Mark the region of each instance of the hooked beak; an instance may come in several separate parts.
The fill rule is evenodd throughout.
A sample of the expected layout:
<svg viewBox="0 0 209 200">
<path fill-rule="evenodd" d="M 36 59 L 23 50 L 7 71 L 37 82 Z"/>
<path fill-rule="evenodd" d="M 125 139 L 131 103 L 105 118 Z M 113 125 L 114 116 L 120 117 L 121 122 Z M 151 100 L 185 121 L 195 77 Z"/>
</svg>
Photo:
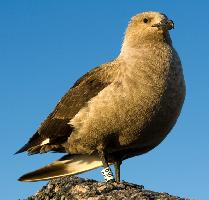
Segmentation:
<svg viewBox="0 0 209 200">
<path fill-rule="evenodd" d="M 171 20 L 166 20 L 168 21 L 164 21 L 157 24 L 152 25 L 152 27 L 156 27 L 163 30 L 169 30 L 174 29 L 174 22 Z"/>
</svg>

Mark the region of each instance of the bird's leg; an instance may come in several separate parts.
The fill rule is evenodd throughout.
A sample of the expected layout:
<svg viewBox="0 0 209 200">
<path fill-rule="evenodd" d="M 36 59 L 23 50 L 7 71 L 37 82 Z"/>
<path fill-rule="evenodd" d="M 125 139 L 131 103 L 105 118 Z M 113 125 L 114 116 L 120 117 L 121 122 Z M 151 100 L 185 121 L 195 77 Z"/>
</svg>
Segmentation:
<svg viewBox="0 0 209 200">
<path fill-rule="evenodd" d="M 113 181 L 114 181 L 114 177 L 112 172 L 108 164 L 108 161 L 106 156 L 104 152 L 105 151 L 100 151 L 100 153 L 99 151 L 100 155 L 103 165 L 104 168 L 101 172 L 104 177 L 104 178 L 106 182 Z"/>
<path fill-rule="evenodd" d="M 118 160 L 114 162 L 115 174 L 115 178 L 116 182 L 120 182 L 120 165 L 122 164 L 121 160 Z"/>
<path fill-rule="evenodd" d="M 104 169 L 105 168 L 109 167 L 106 155 L 105 155 L 104 151 L 101 151 L 100 153 L 100 157 L 102 161 L 103 165 Z"/>
</svg>

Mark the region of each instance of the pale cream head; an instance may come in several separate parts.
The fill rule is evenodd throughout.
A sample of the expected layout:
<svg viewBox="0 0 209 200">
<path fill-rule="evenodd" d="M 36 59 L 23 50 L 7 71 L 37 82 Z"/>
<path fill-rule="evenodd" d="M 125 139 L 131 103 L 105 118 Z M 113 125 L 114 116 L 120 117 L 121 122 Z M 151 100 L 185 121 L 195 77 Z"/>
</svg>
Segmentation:
<svg viewBox="0 0 209 200">
<path fill-rule="evenodd" d="M 126 47 L 133 48 L 141 47 L 139 46 L 144 43 L 149 43 L 153 41 L 156 43 L 157 41 L 162 42 L 166 42 L 171 44 L 170 36 L 169 35 L 168 30 L 174 28 L 174 24 L 173 21 L 169 20 L 166 15 L 163 14 L 158 12 L 146 12 L 135 15 L 131 20 L 127 28 L 125 35 L 122 49 Z"/>
</svg>

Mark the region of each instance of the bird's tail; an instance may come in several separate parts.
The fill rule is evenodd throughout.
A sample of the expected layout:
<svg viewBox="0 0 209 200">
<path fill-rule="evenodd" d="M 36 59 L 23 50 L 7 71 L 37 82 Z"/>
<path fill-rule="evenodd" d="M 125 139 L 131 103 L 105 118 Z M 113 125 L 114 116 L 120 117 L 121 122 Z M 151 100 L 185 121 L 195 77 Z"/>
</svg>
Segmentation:
<svg viewBox="0 0 209 200">
<path fill-rule="evenodd" d="M 102 163 L 98 155 L 66 155 L 60 159 L 49 164 L 39 169 L 21 176 L 18 180 L 21 181 L 31 182 L 43 180 L 47 180 L 64 176 L 69 175 L 73 175 L 77 174 L 94 169 L 102 166 Z"/>
</svg>

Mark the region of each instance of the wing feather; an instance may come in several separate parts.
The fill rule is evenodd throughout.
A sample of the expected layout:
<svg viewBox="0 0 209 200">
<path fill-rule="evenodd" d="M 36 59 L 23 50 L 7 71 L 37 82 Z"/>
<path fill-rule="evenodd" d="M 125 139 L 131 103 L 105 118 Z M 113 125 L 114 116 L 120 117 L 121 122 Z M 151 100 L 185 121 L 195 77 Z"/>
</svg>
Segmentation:
<svg viewBox="0 0 209 200">
<path fill-rule="evenodd" d="M 61 100 L 56 106 L 54 110 L 46 119 L 41 125 L 37 131 L 28 142 L 28 143 L 21 148 L 17 153 L 21 153 L 22 152 L 27 151 L 32 154 L 35 153 L 40 153 L 41 149 L 43 149 L 41 146 L 42 142 L 49 139 L 49 144 L 47 144 L 47 151 L 51 150 L 56 151 L 56 149 L 62 149 L 62 143 L 64 143 L 70 135 L 73 129 L 73 127 L 67 123 L 79 112 L 79 110 L 85 106 L 90 99 L 94 97 L 109 84 L 105 79 L 104 67 L 98 67 L 97 67 L 87 73 L 79 79 L 67 93 L 63 96 Z M 52 149 L 49 148 L 50 145 L 52 145 Z M 105 67 L 109 67 L 106 63 Z"/>
</svg>

